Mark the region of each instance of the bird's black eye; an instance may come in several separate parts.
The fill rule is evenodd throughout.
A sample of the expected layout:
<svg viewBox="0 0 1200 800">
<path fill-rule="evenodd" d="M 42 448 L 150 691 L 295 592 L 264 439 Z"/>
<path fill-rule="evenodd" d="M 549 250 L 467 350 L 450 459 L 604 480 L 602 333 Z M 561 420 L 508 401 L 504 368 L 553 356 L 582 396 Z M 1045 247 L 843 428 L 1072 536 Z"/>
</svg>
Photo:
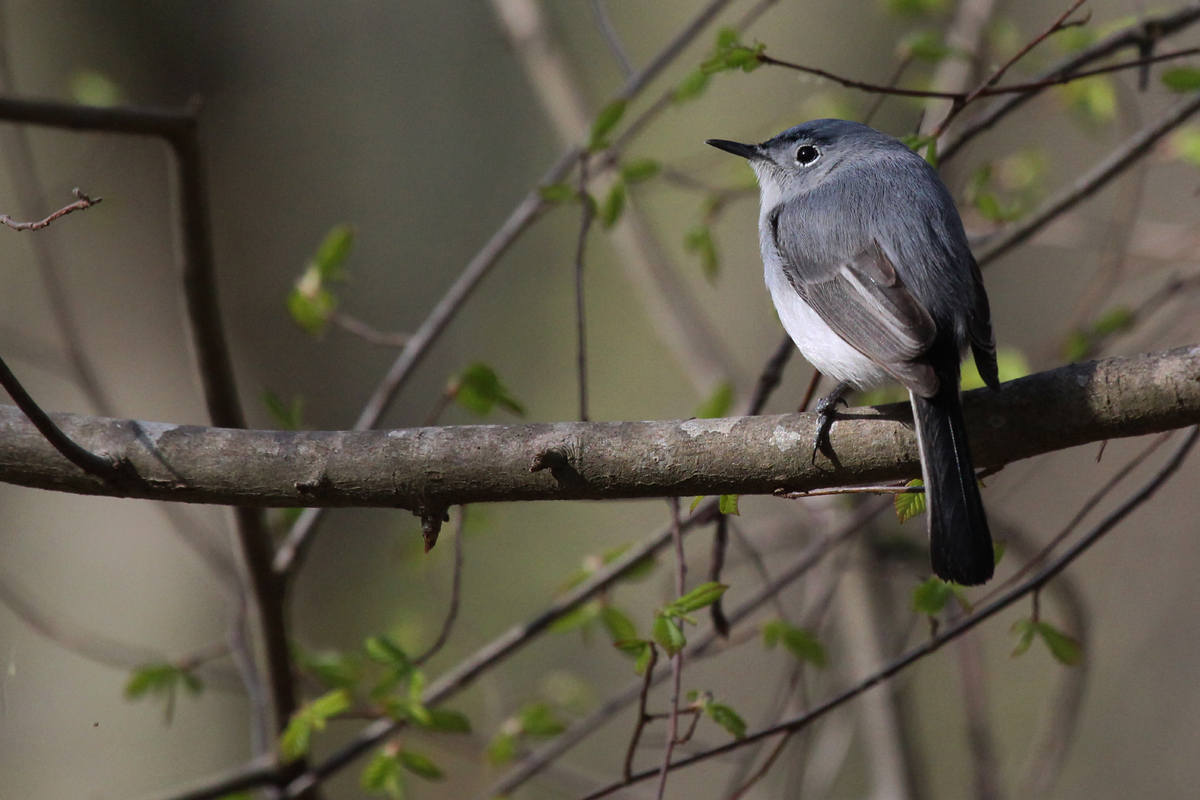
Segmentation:
<svg viewBox="0 0 1200 800">
<path fill-rule="evenodd" d="M 821 154 L 819 150 L 813 145 L 805 144 L 796 149 L 795 158 L 797 163 L 803 166 L 807 166 L 817 160 Z"/>
</svg>

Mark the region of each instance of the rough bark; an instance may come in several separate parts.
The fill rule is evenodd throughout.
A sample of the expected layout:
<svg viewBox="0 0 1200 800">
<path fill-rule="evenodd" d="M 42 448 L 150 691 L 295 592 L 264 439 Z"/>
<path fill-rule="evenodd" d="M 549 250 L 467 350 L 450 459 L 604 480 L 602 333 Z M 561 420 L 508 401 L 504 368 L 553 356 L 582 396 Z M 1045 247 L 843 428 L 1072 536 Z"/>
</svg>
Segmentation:
<svg viewBox="0 0 1200 800">
<path fill-rule="evenodd" d="M 804 414 L 679 421 L 460 426 L 379 431 L 293 432 L 220 429 L 61 414 L 52 415 L 65 432 L 90 451 L 125 459 L 137 476 L 116 484 L 84 473 L 57 453 L 15 407 L 0 406 L 0 481 L 73 493 L 200 503 L 269 506 L 371 506 L 433 511 L 459 503 L 525 500 L 606 499 L 724 494 L 768 494 L 780 489 L 796 491 L 914 477 L 920 473 L 908 404 L 844 410 L 830 432 L 834 462 L 822 455 L 810 463 L 816 416 Z M 1102 440 L 1160 432 L 1200 422 L 1200 345 L 1160 353 L 1072 365 L 1006 383 L 998 393 L 984 389 L 965 394 L 964 403 L 976 466 L 995 467 L 1040 454 Z"/>
</svg>

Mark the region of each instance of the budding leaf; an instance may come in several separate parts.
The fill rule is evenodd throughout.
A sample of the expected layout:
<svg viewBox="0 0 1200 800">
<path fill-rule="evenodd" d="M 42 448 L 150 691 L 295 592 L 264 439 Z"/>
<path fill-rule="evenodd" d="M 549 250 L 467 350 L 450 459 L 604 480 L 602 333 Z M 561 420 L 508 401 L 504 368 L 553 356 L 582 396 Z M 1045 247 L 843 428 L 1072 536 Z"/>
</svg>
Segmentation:
<svg viewBox="0 0 1200 800">
<path fill-rule="evenodd" d="M 729 586 L 715 582 L 706 582 L 671 603 L 664 609 L 664 613 L 676 616 L 681 616 L 699 610 L 715 603 L 727 590 Z"/>
<path fill-rule="evenodd" d="M 926 508 L 926 498 L 923 492 L 908 492 L 894 494 L 894 506 L 899 522 L 903 523 L 925 512 Z M 914 479 L 907 482 L 906 487 L 924 487 L 922 479 Z"/>
<path fill-rule="evenodd" d="M 593 123 L 587 148 L 593 152 L 607 147 L 607 137 L 620 121 L 626 111 L 627 101 L 623 99 L 618 99 L 611 102 L 599 112 Z"/>
<path fill-rule="evenodd" d="M 1188 66 L 1180 66 L 1167 69 L 1161 74 L 1161 80 L 1164 86 L 1175 92 L 1188 92 L 1200 89 L 1200 69 Z"/>
<path fill-rule="evenodd" d="M 705 703 L 705 711 L 712 720 L 722 727 L 737 739 L 743 739 L 746 733 L 746 723 L 731 707 L 725 704 L 715 702 Z"/>
<path fill-rule="evenodd" d="M 699 97 L 706 89 L 711 79 L 711 75 L 702 68 L 698 68 L 688 75 L 675 90 L 672 98 L 674 103 L 680 104 Z"/>
<path fill-rule="evenodd" d="M 564 183 L 557 183 L 538 187 L 538 191 L 541 198 L 547 202 L 554 203 L 562 203 L 571 202 L 577 199 L 577 195 L 576 190 Z"/>
<path fill-rule="evenodd" d="M 625 182 L 632 184 L 648 180 L 658 175 L 661 170 L 661 165 L 658 161 L 651 159 L 640 159 L 625 163 L 621 168 L 621 175 Z"/>
<path fill-rule="evenodd" d="M 314 257 L 312 262 L 324 281 L 345 281 L 346 275 L 342 267 L 353 247 L 354 239 L 354 233 L 351 226 L 343 224 L 335 227 L 327 234 Z"/>
<path fill-rule="evenodd" d="M 669 617 L 659 615 L 655 620 L 652 633 L 654 641 L 664 648 L 669 655 L 673 656 L 686 646 L 686 638 L 678 625 Z"/>
<path fill-rule="evenodd" d="M 401 766 L 397 757 L 385 747 L 376 753 L 365 768 L 360 778 L 360 785 L 365 791 L 380 794 L 386 794 L 395 800 L 401 800 L 405 795 Z"/>
<path fill-rule="evenodd" d="M 522 732 L 530 736 L 547 737 L 554 736 L 562 732 L 565 728 L 565 724 L 556 717 L 552 709 L 546 703 L 535 703 L 524 707 L 518 715 Z"/>
<path fill-rule="evenodd" d="M 719 496 L 719 512 L 723 514 L 734 516 L 740 516 L 739 505 L 739 500 L 740 496 L 735 494 L 729 494 Z"/>
<path fill-rule="evenodd" d="M 462 713 L 454 710 L 438 708 L 429 708 L 428 712 L 429 718 L 428 723 L 425 727 L 430 731 L 444 733 L 471 733 L 471 727 L 469 719 Z"/>
<path fill-rule="evenodd" d="M 299 396 L 294 397 L 290 404 L 284 402 L 280 396 L 270 389 L 264 389 L 261 398 L 264 405 L 274 420 L 280 425 L 282 430 L 293 431 L 299 430 L 301 426 L 301 416 L 303 405 L 303 399 Z"/>
<path fill-rule="evenodd" d="M 770 649 L 781 643 L 799 661 L 823 668 L 828 665 L 828 656 L 824 647 L 812 632 L 792 625 L 780 618 L 766 624 L 763 628 L 763 638 L 765 646 Z"/>
<path fill-rule="evenodd" d="M 613 642 L 637 639 L 638 634 L 635 624 L 625 613 L 611 606 L 604 606 L 600 612 L 600 619 Z"/>
<path fill-rule="evenodd" d="M 525 412 L 524 408 L 501 383 L 495 371 L 479 361 L 470 365 L 451 382 L 452 393 L 459 404 L 468 410 L 480 416 L 488 416 L 495 407 L 499 406 L 518 416 L 524 416 Z"/>
<path fill-rule="evenodd" d="M 912 605 L 914 612 L 928 616 L 935 616 L 943 610 L 952 593 L 948 584 L 937 577 L 932 577 L 914 588 L 912 596 Z"/>
<path fill-rule="evenodd" d="M 611 229 L 619 220 L 625 206 L 626 194 L 625 182 L 617 180 L 612 186 L 599 210 L 599 218 L 602 225 L 605 229 Z"/>
<path fill-rule="evenodd" d="M 426 779 L 435 781 L 444 779 L 445 775 L 432 759 L 422 754 L 409 750 L 401 750 L 397 755 L 398 762 L 407 770 Z"/>
</svg>

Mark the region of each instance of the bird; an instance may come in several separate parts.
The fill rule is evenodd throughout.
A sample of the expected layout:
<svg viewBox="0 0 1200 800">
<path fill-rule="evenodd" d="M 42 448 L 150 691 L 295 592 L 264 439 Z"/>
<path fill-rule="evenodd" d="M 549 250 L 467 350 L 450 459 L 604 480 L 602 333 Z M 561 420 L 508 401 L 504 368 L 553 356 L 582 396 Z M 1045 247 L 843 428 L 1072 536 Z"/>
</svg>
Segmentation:
<svg viewBox="0 0 1200 800">
<path fill-rule="evenodd" d="M 908 390 L 922 467 L 932 569 L 939 578 L 965 586 L 983 584 L 993 576 L 995 563 L 991 535 L 969 449 L 960 396 L 961 363 L 969 347 L 983 381 L 994 390 L 1000 387 L 989 301 L 953 198 L 932 165 L 901 141 L 861 123 L 837 119 L 819 119 L 797 125 L 757 145 L 710 138 L 707 144 L 746 159 L 756 174 L 760 191 L 759 235 L 766 284 L 784 328 L 804 356 L 818 371 L 839 381 L 836 389 L 819 404 L 818 446 L 846 392 L 896 380 Z"/>
</svg>

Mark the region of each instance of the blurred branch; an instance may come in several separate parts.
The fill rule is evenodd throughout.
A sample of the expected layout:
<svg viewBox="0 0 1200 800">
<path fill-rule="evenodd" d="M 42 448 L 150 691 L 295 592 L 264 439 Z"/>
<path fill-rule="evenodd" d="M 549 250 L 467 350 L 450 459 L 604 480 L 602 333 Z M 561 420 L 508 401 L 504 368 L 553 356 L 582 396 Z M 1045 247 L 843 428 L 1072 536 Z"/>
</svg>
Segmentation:
<svg viewBox="0 0 1200 800">
<path fill-rule="evenodd" d="M 963 708 L 966 719 L 967 741 L 972 763 L 974 779 L 974 797 L 978 800 L 1000 800 L 999 767 L 995 742 L 987 705 L 987 685 L 982 644 L 978 636 L 969 632 L 956 641 Z"/>
<path fill-rule="evenodd" d="M 598 29 L 621 69 L 624 77 L 627 81 L 635 72 L 634 67 L 612 22 L 604 0 L 589 0 L 589 4 Z"/>
<path fill-rule="evenodd" d="M 1168 109 L 1159 119 L 1144 127 L 1086 173 L 1033 213 L 987 240 L 976 258 L 981 268 L 1027 240 L 1057 217 L 1097 192 L 1148 152 L 1162 138 L 1200 111 L 1200 93 L 1195 93 L 1180 100 Z"/>
<path fill-rule="evenodd" d="M 475 800 L 485 800 L 510 794 L 638 698 L 642 692 L 643 680 L 637 679 L 612 696 L 588 716 L 573 723 L 562 734 L 524 757 L 511 767 L 508 772 L 477 796 Z M 729 625 L 738 626 L 766 604 L 776 602 L 780 591 L 808 573 L 838 547 L 846 542 L 872 518 L 887 507 L 889 503 L 876 501 L 866 504 L 832 534 L 820 538 L 813 542 L 775 578 L 744 600 L 728 613 Z M 716 653 L 725 640 L 712 628 L 697 636 L 693 636 L 684 652 L 687 659 L 694 661 Z M 654 672 L 652 684 L 659 684 L 670 676 L 669 668 L 660 668 Z M 716 504 L 712 503 L 712 512 L 716 513 Z"/>
<path fill-rule="evenodd" d="M 90 198 L 77 188 L 73 190 L 73 195 L 77 198 L 76 202 L 70 204 L 57 210 L 38 222 L 14 222 L 7 213 L 0 215 L 0 223 L 17 231 L 34 230 L 39 230 L 48 226 L 54 221 L 75 211 L 83 210 L 102 202 L 102 198 Z"/>
<path fill-rule="evenodd" d="M 707 395 L 717 383 L 740 372 L 738 364 L 728 354 L 686 286 L 678 277 L 646 219 L 628 197 L 623 215 L 610 232 L 610 240 L 629 279 L 639 293 L 646 310 L 646 316 L 700 394 Z M 547 115 L 561 141 L 569 145 L 585 142 L 592 123 L 583 92 L 565 56 L 551 35 L 537 0 L 491 0 L 492 6 L 523 65 Z M 602 160 L 600 169 L 591 170 L 583 181 L 599 195 L 607 194 L 614 183 L 614 177 L 603 169 L 610 162 Z"/>
<path fill-rule="evenodd" d="M 1130 47 L 1137 48 L 1141 54 L 1158 41 L 1181 31 L 1200 21 L 1200 5 L 1193 3 L 1179 10 L 1155 16 L 1148 16 L 1124 29 L 1114 32 L 1097 42 L 1067 57 L 1035 77 L 1034 84 L 1065 76 L 1076 72 L 1083 66 Z M 977 116 L 967 121 L 939 152 L 939 163 L 944 163 L 956 154 L 965 144 L 1037 95 L 1037 91 L 1013 94 L 998 101 Z"/>
<path fill-rule="evenodd" d="M 354 317 L 334 309 L 328 316 L 328 322 L 372 345 L 390 348 L 402 348 L 411 337 L 406 334 L 381 331 Z"/>
<path fill-rule="evenodd" d="M 154 796 L 145 800 L 212 800 L 277 783 L 284 772 L 271 757 L 263 756 L 254 759 L 243 765 L 200 782 L 188 788 Z"/>
<path fill-rule="evenodd" d="M 427 687 L 421 699 L 425 705 L 434 705 L 443 702 L 469 686 L 481 675 L 544 633 L 555 621 L 612 586 L 641 561 L 669 545 L 672 539 L 672 525 L 628 550 L 624 554 L 554 601 L 533 620 L 515 626 L 462 661 Z M 356 735 L 350 742 L 289 785 L 284 797 L 294 798 L 302 795 L 340 770 L 346 765 L 387 739 L 403 726 L 403 721 L 383 719 L 373 723 Z M 703 503 L 686 519 L 680 522 L 680 533 L 711 523 L 718 511 L 717 501 L 711 500 Z"/>
<path fill-rule="evenodd" d="M 930 84 L 932 88 L 943 91 L 960 91 L 970 82 L 983 36 L 993 12 L 995 0 L 961 0 L 957 6 L 944 38 L 949 55 L 939 61 Z M 927 104 L 921 121 L 920 134 L 928 136 L 938 125 L 940 120 L 945 119 L 953 109 L 953 104 L 950 100 Z M 895 85 L 902 70 L 898 69 L 891 84 Z M 877 102 L 881 101 L 886 95 L 880 95 Z"/>
<path fill-rule="evenodd" d="M 840 412 L 829 435 L 838 463 L 810 462 L 809 447 L 818 417 L 812 414 L 683 421 L 470 426 L 383 431 L 303 432 L 230 430 L 56 414 L 52 416 L 69 436 L 86 447 L 130 462 L 140 478 L 117 487 L 69 467 L 15 408 L 0 406 L 0 481 L 75 493 L 209 503 L 289 507 L 310 506 L 400 507 L 411 510 L 493 500 L 592 499 L 729 494 L 765 494 L 896 480 L 920 474 L 907 403 Z M 1154 354 L 1074 364 L 1006 383 L 1000 391 L 975 390 L 963 398 L 976 463 L 987 468 L 1089 442 L 1160 432 L 1196 423 L 1200 416 L 1200 348 L 1186 347 Z"/>
<path fill-rule="evenodd" d="M 993 602 L 950 626 L 943 632 L 888 664 L 873 674 L 802 715 L 777 725 L 751 733 L 739 740 L 701 752 L 675 763 L 672 768 L 679 769 L 702 762 L 785 732 L 803 729 L 813 722 L 893 677 L 979 625 L 1024 597 L 1043 588 L 1089 548 L 1137 508 L 1151 498 L 1180 467 L 1200 436 L 1200 427 L 1193 427 L 1165 465 L 1158 470 L 1151 480 L 1110 514 L 1078 542 L 1032 577 Z M 598 800 L 626 787 L 658 776 L 658 770 L 648 770 L 635 774 L 631 779 L 618 782 L 587 796 L 584 800 Z"/>
<path fill-rule="evenodd" d="M 679 706 L 684 655 L 682 649 L 673 654 L 670 659 L 671 685 L 668 714 L 668 726 L 666 742 L 663 753 L 659 781 L 656 793 L 657 800 L 662 800 L 665 794 L 667 779 L 671 769 L 671 761 L 675 747 L 680 741 L 678 725 L 680 710 Z M 683 597 L 686 590 L 686 560 L 680 523 L 679 499 L 673 496 L 669 501 L 671 509 L 671 523 L 672 541 L 675 553 L 675 598 Z M 682 625 L 682 621 L 676 619 L 677 624 Z"/>
</svg>

